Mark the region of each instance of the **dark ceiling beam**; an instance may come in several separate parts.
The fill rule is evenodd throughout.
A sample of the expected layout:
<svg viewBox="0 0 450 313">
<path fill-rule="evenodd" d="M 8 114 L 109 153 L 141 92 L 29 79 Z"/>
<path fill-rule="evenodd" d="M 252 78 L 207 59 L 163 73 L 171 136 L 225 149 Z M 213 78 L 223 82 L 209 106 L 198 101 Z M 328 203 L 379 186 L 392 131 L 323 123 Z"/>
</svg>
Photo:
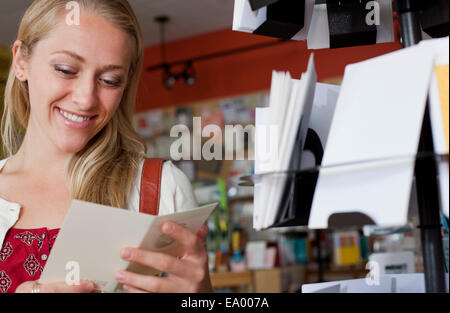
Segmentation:
<svg viewBox="0 0 450 313">
<path fill-rule="evenodd" d="M 188 62 L 195 63 L 228 56 L 247 52 L 271 47 L 279 45 L 290 41 L 288 40 L 275 40 L 277 41 L 272 41 L 260 44 L 253 45 L 234 49 L 227 50 L 215 53 L 205 55 L 177 61 L 172 62 L 168 63 L 161 63 L 157 65 L 148 67 L 145 69 L 149 72 L 155 71 L 169 67 L 181 65 L 188 63 Z"/>
</svg>

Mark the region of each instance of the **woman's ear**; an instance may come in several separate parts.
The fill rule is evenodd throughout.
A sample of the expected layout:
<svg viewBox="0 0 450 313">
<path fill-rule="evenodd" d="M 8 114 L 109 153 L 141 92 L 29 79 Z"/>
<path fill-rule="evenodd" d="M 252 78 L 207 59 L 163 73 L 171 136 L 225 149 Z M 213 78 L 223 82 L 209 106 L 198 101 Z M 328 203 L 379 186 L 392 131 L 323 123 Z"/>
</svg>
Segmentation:
<svg viewBox="0 0 450 313">
<path fill-rule="evenodd" d="M 23 54 L 21 50 L 23 44 L 20 40 L 16 40 L 13 45 L 12 49 L 13 59 L 12 65 L 15 72 L 16 76 L 20 81 L 24 82 L 28 80 L 26 72 L 26 62 L 24 58 Z"/>
</svg>

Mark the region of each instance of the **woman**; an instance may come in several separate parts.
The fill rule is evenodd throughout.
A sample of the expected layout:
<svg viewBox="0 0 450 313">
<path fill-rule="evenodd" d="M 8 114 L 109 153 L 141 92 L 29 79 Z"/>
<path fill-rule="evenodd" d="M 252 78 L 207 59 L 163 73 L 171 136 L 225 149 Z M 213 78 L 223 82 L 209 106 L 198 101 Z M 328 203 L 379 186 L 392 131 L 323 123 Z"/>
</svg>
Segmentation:
<svg viewBox="0 0 450 313">
<path fill-rule="evenodd" d="M 93 282 L 84 281 L 78 286 L 68 286 L 64 281 L 41 285 L 37 282 L 72 199 L 76 199 L 138 211 L 139 195 L 139 180 L 146 153 L 145 145 L 132 126 L 132 109 L 135 101 L 143 56 L 141 32 L 134 13 L 126 0 L 76 0 L 81 10 L 79 23 L 69 23 L 67 17 L 70 13 L 67 0 L 35 0 L 23 17 L 12 51 L 13 61 L 5 93 L 5 108 L 2 123 L 2 140 L 8 158 L 0 162 L 0 278 L 0 292 L 93 292 Z M 122 250 L 121 257 L 126 260 L 146 265 L 168 273 L 168 277 L 145 276 L 122 271 L 116 273 L 116 279 L 130 292 L 212 292 L 209 276 L 207 254 L 204 246 L 207 230 L 205 226 L 195 235 L 175 224 L 165 223 L 162 230 L 184 246 L 185 255 L 178 259 L 165 255 L 128 247 Z M 162 171 L 160 198 L 161 215 L 195 207 L 196 203 L 188 178 L 170 162 L 165 162 Z"/>
</svg>

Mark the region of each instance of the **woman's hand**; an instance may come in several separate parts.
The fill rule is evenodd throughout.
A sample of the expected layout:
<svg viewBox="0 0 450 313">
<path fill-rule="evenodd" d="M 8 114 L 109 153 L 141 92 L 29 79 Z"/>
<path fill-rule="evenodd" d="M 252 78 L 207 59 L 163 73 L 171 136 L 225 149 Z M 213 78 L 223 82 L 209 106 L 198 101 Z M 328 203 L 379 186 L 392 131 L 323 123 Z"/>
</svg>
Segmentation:
<svg viewBox="0 0 450 313">
<path fill-rule="evenodd" d="M 117 271 L 116 276 L 117 281 L 123 284 L 126 292 L 134 292 L 177 293 L 175 292 L 188 293 L 201 293 L 214 292 L 210 281 L 208 265 L 208 256 L 206 250 L 206 238 L 208 231 L 206 224 L 202 226 L 199 231 L 195 234 L 175 223 L 165 222 L 162 227 L 163 232 L 177 241 L 183 246 L 184 251 L 184 255 L 180 258 L 173 257 L 166 254 L 133 248 L 124 248 L 121 252 L 121 257 L 125 260 L 144 265 L 169 274 L 169 277 L 148 276 L 125 271 Z"/>
<path fill-rule="evenodd" d="M 69 285 L 65 282 L 47 283 L 43 284 L 39 284 L 39 292 L 42 293 L 89 293 L 96 292 L 94 283 L 87 281 L 80 281 L 80 285 L 72 285 L 74 286 Z M 35 281 L 28 281 L 23 283 L 16 288 L 16 293 L 31 293 Z"/>
</svg>

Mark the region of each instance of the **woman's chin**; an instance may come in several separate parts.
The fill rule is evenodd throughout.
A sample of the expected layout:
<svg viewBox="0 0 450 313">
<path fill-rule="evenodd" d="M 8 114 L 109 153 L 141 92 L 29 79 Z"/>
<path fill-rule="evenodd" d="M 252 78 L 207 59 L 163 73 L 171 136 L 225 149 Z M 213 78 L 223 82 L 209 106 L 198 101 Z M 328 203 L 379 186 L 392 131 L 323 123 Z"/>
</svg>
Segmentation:
<svg viewBox="0 0 450 313">
<path fill-rule="evenodd" d="M 77 153 L 83 149 L 86 145 L 86 142 L 84 141 L 77 142 L 73 141 L 72 142 L 68 142 L 60 144 L 59 147 L 59 148 L 62 153 L 69 154 L 73 154 Z"/>
</svg>

